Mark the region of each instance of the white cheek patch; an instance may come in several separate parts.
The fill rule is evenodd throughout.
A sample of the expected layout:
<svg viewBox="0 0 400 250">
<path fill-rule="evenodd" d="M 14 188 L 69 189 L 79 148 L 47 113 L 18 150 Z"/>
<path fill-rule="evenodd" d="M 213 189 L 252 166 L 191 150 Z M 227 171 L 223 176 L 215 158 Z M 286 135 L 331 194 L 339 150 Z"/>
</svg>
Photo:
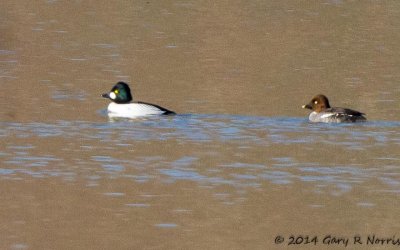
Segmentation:
<svg viewBox="0 0 400 250">
<path fill-rule="evenodd" d="M 110 92 L 109 95 L 110 98 L 114 100 L 115 98 L 116 100 L 116 94 L 114 92 Z"/>
</svg>

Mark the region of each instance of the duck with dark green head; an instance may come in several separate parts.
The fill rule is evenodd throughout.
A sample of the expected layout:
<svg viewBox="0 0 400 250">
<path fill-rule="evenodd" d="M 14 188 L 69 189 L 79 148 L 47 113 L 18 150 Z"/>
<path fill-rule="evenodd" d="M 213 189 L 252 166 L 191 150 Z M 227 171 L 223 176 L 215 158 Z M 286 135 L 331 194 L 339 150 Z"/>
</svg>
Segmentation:
<svg viewBox="0 0 400 250">
<path fill-rule="evenodd" d="M 109 116 L 116 117 L 134 118 L 136 117 L 152 115 L 171 115 L 176 113 L 157 105 L 149 103 L 143 102 L 133 102 L 133 100 L 129 86 L 124 82 L 118 82 L 111 90 L 111 91 L 102 95 L 102 97 L 110 99 L 112 102 L 108 106 L 108 112 Z"/>
</svg>

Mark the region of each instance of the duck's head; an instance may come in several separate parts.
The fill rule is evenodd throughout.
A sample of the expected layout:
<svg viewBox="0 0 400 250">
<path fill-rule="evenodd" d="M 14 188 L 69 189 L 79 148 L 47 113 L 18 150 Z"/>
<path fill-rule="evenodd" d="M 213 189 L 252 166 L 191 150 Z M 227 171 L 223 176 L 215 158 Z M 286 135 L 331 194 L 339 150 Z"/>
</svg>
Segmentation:
<svg viewBox="0 0 400 250">
<path fill-rule="evenodd" d="M 302 108 L 309 109 L 314 111 L 318 113 L 328 108 L 330 108 L 329 100 L 328 99 L 325 95 L 319 94 L 312 98 L 312 100 L 307 104 L 302 106 Z"/>
<path fill-rule="evenodd" d="M 132 101 L 132 96 L 128 84 L 127 84 L 123 82 L 118 82 L 111 90 L 109 93 L 105 93 L 101 95 L 103 96 L 101 97 L 108 98 L 114 102 L 120 104 L 128 103 Z"/>
</svg>

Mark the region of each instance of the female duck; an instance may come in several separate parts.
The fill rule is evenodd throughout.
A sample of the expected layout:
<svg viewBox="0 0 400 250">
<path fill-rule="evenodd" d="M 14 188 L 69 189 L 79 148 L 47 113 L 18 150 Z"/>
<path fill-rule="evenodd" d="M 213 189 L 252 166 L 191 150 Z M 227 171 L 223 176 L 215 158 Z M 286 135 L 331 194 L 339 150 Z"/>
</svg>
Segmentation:
<svg viewBox="0 0 400 250">
<path fill-rule="evenodd" d="M 309 120 L 312 122 L 338 123 L 347 122 L 353 122 L 366 121 L 365 114 L 351 109 L 336 107 L 330 107 L 330 105 L 327 97 L 323 95 L 317 95 L 307 104 L 302 106 L 302 108 L 309 109 L 313 111 L 309 116 Z"/>
<path fill-rule="evenodd" d="M 132 96 L 128 84 L 122 82 L 118 82 L 111 90 L 110 92 L 102 95 L 102 97 L 110 99 L 112 102 L 108 106 L 108 112 L 109 116 L 116 117 L 134 118 L 135 117 L 153 115 L 171 115 L 176 113 L 174 112 L 154 104 L 143 102 L 132 102 Z"/>
</svg>

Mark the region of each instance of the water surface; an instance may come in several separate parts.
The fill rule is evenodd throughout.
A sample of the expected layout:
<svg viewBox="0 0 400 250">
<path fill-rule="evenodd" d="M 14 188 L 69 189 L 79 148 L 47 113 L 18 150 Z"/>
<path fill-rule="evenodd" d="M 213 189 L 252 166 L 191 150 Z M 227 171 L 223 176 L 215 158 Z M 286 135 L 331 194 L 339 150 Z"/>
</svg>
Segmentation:
<svg viewBox="0 0 400 250">
<path fill-rule="evenodd" d="M 165 233 L 157 230 L 173 230 L 178 234 L 199 240 L 198 233 L 210 238 L 207 224 L 219 220 L 219 225 L 210 227 L 224 229 L 228 235 L 214 235 L 215 240 L 226 237 L 234 243 L 234 239 L 230 237 L 236 233 L 236 229 L 228 228 L 238 223 L 248 223 L 246 216 L 261 216 L 257 221 L 245 226 L 246 230 L 259 230 L 282 220 L 289 224 L 263 229 L 265 236 L 261 241 L 256 234 L 247 235 L 261 245 L 270 245 L 274 234 L 285 232 L 313 232 L 317 227 L 324 232 L 370 233 L 362 224 L 356 223 L 349 230 L 343 227 L 351 220 L 368 220 L 376 231 L 396 230 L 397 226 L 388 222 L 383 227 L 382 222 L 395 213 L 400 186 L 399 148 L 400 144 L 399 122 L 368 122 L 360 124 L 312 124 L 303 118 L 238 116 L 230 115 L 179 115 L 168 117 L 154 117 L 132 120 L 109 120 L 105 116 L 103 122 L 73 121 L 57 121 L 53 123 L 33 123 L 1 122 L 0 133 L 5 147 L 0 153 L 2 165 L 0 176 L 4 187 L 14 187 L 14 192 L 3 192 L 4 197 L 11 200 L 2 205 L 4 211 L 17 217 L 9 222 L 12 238 L 28 240 L 21 235 L 17 222 L 39 226 L 36 221 L 25 213 L 26 209 L 45 214 L 39 217 L 47 224 L 50 231 L 56 230 L 55 224 L 62 223 L 64 219 L 80 218 L 80 213 L 93 213 L 93 219 L 87 218 L 79 230 L 88 230 L 100 217 L 106 225 L 95 228 L 92 237 L 100 236 L 110 229 L 110 223 L 118 228 L 124 223 L 124 234 L 115 228 L 113 237 L 125 235 L 128 231 L 141 238 L 145 232 L 161 236 Z M 307 219 L 319 224 L 323 222 L 337 224 L 327 231 L 315 225 L 311 227 L 305 226 Z M 134 242 L 128 241 L 127 246 L 148 245 L 147 241 Z M 57 230 L 61 235 L 75 224 L 71 222 L 69 226 Z M 300 218 L 281 218 L 295 212 Z M 172 247 L 176 243 L 167 241 L 162 245 Z M 34 231 L 32 237 L 40 237 L 41 233 Z M 52 207 L 61 205 L 63 212 Z M 386 213 L 372 217 L 378 211 Z M 48 246 L 59 246 L 54 241 Z M 299 211 L 292 210 L 295 205 Z M 179 244 L 191 244 L 185 241 Z"/>
<path fill-rule="evenodd" d="M 359 234 L 363 240 L 370 235 L 390 238 L 398 232 L 400 173 L 400 89 L 399 52 L 400 2 L 394 1 L 217 1 L 123 1 L 103 2 L 89 1 L 2 1 L 0 11 L 0 166 L 0 190 L 2 201 L 0 209 L 0 249 L 284 249 L 290 235 L 318 236 L 319 242 L 314 248 L 345 248 L 340 245 L 322 245 L 322 239 L 327 235 L 351 238 Z M 131 87 L 134 99 L 157 104 L 177 112 L 177 116 L 136 119 L 110 119 L 104 114 L 108 101 L 100 97 L 118 81 L 127 81 Z M 318 93 L 327 94 L 332 105 L 352 108 L 367 113 L 368 122 L 357 124 L 312 124 L 307 121 L 308 112 L 300 107 Z M 284 244 L 275 244 L 276 236 L 284 236 Z M 368 247 L 349 245 L 348 249 Z M 299 244 L 296 249 L 311 247 Z M 382 250 L 393 246 L 383 245 Z"/>
</svg>

